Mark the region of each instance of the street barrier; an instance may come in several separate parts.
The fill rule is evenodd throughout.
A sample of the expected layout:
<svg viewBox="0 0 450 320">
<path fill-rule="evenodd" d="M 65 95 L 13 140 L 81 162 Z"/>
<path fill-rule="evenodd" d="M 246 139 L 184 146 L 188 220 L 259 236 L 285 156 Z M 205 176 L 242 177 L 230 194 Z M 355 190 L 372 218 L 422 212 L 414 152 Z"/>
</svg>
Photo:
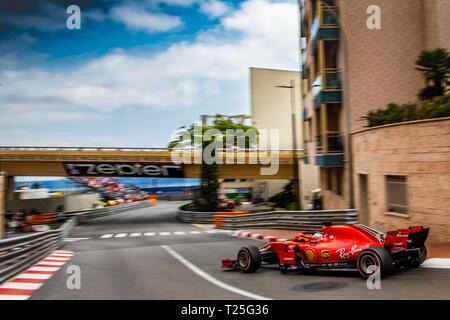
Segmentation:
<svg viewBox="0 0 450 320">
<path fill-rule="evenodd" d="M 354 224 L 358 223 L 358 212 L 354 209 L 347 209 L 343 210 L 324 210 L 302 211 L 276 211 L 260 213 L 253 213 L 245 215 L 231 216 L 222 216 L 222 224 L 223 228 L 228 229 L 267 228 L 274 229 L 280 229 L 313 231 L 321 229 L 325 222 L 330 222 L 334 225 L 341 225 Z"/>
<path fill-rule="evenodd" d="M 51 251 L 59 248 L 61 243 L 62 231 L 58 229 L 17 237 L 10 239 L 0 240 L 0 283 L 28 268 L 46 256 Z"/>
<path fill-rule="evenodd" d="M 293 211 L 273 211 L 257 213 L 253 213 L 234 215 L 225 214 L 217 212 L 195 212 L 184 210 L 184 205 L 178 209 L 178 217 L 180 221 L 188 223 L 197 223 L 210 224 L 214 223 L 214 219 L 221 221 L 215 227 L 227 229 L 240 229 L 263 228 L 279 229 L 300 230 L 320 230 L 324 223 L 330 222 L 334 225 L 354 224 L 358 223 L 358 212 L 354 209 L 329 210 Z"/>
<path fill-rule="evenodd" d="M 45 257 L 52 251 L 58 249 L 63 245 L 63 241 L 70 233 L 75 226 L 88 220 L 114 214 L 132 209 L 137 209 L 147 207 L 152 205 L 152 200 L 143 200 L 143 201 L 124 204 L 116 206 L 110 207 L 91 209 L 82 211 L 65 213 L 70 218 L 57 229 L 20 236 L 9 239 L 0 240 L 0 284 L 6 280 L 27 269 Z"/>
<path fill-rule="evenodd" d="M 222 218 L 224 216 L 233 216 L 240 215 L 249 214 L 249 211 L 244 211 L 242 212 L 219 212 L 219 213 L 214 215 L 213 217 L 214 225 L 216 226 L 214 227 L 219 229 L 223 227 Z"/>
</svg>

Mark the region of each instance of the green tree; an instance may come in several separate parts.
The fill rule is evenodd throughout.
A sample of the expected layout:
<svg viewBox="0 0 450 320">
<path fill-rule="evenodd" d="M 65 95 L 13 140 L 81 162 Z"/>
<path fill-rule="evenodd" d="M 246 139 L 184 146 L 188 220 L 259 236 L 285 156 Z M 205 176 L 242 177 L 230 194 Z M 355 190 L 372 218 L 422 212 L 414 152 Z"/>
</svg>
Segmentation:
<svg viewBox="0 0 450 320">
<path fill-rule="evenodd" d="M 193 205 L 194 205 L 194 210 L 208 212 L 217 210 L 219 205 L 218 194 L 218 190 L 220 186 L 218 175 L 217 163 L 208 164 L 202 161 L 201 168 L 201 186 L 195 193 Z M 226 138 L 227 130 L 231 129 L 235 131 L 240 129 L 244 132 L 251 129 L 258 133 L 257 129 L 251 126 L 241 124 L 237 124 L 228 119 L 223 119 L 217 118 L 212 126 L 202 126 L 201 146 L 195 144 L 195 136 L 196 132 L 195 128 L 195 124 L 193 124 L 187 129 L 183 128 L 188 134 L 191 139 L 182 141 L 179 138 L 169 142 L 168 147 L 171 150 L 177 146 L 186 147 L 190 147 L 197 149 L 201 147 L 202 153 L 209 144 L 215 141 L 214 137 L 209 141 L 205 141 L 203 138 L 207 130 L 212 129 L 217 129 L 224 135 L 223 140 L 223 148 L 226 148 L 227 139 Z M 253 148 L 255 146 L 249 137 L 245 137 L 245 148 Z M 238 145 L 238 140 L 236 136 L 231 143 L 235 146 Z M 211 156 L 215 158 L 215 150 L 213 150 Z"/>
<path fill-rule="evenodd" d="M 422 101 L 431 99 L 435 97 L 444 95 L 447 86 L 450 85 L 450 54 L 443 48 L 439 48 L 434 50 L 424 50 L 420 55 L 416 61 L 416 63 L 419 67 L 415 68 L 424 74 L 426 80 L 427 86 L 419 92 L 418 96 Z"/>
<path fill-rule="evenodd" d="M 435 97 L 432 99 L 423 101 L 419 106 L 416 104 L 405 104 L 400 106 L 394 103 L 390 103 L 385 109 L 377 109 L 379 110 L 369 112 L 368 115 L 360 118 L 368 120 L 368 127 L 372 127 L 389 124 L 408 121 L 437 118 L 446 117 L 450 117 L 450 92 L 442 96 Z"/>
</svg>

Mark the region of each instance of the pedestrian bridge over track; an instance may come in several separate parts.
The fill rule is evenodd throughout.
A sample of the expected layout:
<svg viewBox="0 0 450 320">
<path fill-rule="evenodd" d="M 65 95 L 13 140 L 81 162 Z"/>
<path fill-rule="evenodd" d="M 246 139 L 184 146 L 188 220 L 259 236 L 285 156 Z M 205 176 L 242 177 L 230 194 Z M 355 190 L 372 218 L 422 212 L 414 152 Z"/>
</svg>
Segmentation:
<svg viewBox="0 0 450 320">
<path fill-rule="evenodd" d="M 74 175 L 121 176 L 165 177 L 159 173 L 169 172 L 174 164 L 171 151 L 165 148 L 126 148 L 82 147 L 0 147 L 0 170 L 9 177 L 18 176 L 69 176 Z M 219 178 L 226 179 L 293 179 L 295 174 L 293 164 L 303 158 L 303 150 L 287 150 L 260 152 L 251 152 L 247 150 L 236 152 L 223 150 L 218 152 L 217 156 L 224 160 L 218 166 Z M 191 160 L 191 164 L 182 164 L 182 177 L 187 178 L 200 178 L 201 163 L 194 163 L 195 156 L 201 156 L 201 150 L 192 150 L 187 152 L 187 158 Z M 261 169 L 272 167 L 278 167 L 276 173 L 271 175 L 261 174 Z M 256 163 L 251 163 L 250 159 L 257 159 Z M 238 158 L 245 160 L 238 164 Z"/>
</svg>

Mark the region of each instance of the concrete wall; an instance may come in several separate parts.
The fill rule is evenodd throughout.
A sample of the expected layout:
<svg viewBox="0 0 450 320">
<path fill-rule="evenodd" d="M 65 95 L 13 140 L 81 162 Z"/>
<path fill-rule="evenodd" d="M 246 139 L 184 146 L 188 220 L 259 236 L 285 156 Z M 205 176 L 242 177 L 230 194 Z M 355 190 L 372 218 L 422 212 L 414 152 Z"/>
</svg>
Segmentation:
<svg viewBox="0 0 450 320">
<path fill-rule="evenodd" d="M 99 197 L 97 193 L 88 193 L 86 194 L 80 194 L 64 196 L 59 196 L 47 198 L 37 199 L 13 200 L 6 200 L 6 210 L 9 212 L 13 212 L 25 210 L 27 213 L 34 209 L 44 213 L 51 212 L 56 212 L 59 206 L 63 206 L 65 212 L 75 211 L 92 208 L 94 203 L 98 201 Z"/>
<path fill-rule="evenodd" d="M 366 174 L 368 179 L 369 210 L 368 221 L 370 226 L 385 231 L 415 225 L 431 226 L 429 241 L 434 242 L 450 242 L 449 232 L 450 226 L 450 118 L 410 122 L 383 126 L 364 130 L 353 134 L 353 148 L 355 192 L 355 204 L 359 210 L 359 189 L 358 174 Z M 386 175 L 406 175 L 408 182 L 408 199 L 409 209 L 406 216 L 386 212 Z"/>
</svg>

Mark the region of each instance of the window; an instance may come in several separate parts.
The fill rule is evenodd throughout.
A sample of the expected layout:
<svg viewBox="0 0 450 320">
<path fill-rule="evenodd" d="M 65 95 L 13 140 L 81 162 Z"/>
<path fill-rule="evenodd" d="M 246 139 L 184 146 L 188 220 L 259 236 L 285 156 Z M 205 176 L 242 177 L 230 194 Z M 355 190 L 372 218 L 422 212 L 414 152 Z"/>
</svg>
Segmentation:
<svg viewBox="0 0 450 320">
<path fill-rule="evenodd" d="M 402 176 L 386 175 L 386 188 L 387 208 L 387 212 L 392 212 L 406 214 L 408 213 L 408 194 L 407 176 Z"/>
</svg>

